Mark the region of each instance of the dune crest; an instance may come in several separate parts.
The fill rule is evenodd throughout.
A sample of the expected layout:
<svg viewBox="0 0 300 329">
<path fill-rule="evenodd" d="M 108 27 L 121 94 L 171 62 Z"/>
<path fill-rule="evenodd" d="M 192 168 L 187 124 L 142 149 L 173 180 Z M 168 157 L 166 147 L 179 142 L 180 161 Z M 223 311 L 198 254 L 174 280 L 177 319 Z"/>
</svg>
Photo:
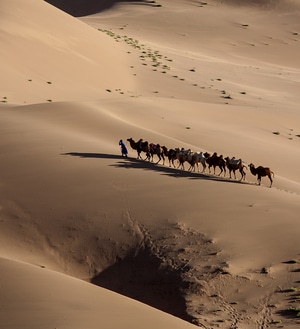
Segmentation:
<svg viewBox="0 0 300 329">
<path fill-rule="evenodd" d="M 8 102 L 17 104 L 50 102 L 66 100 L 95 98 L 99 95 L 105 95 L 108 90 L 120 89 L 124 91 L 131 90 L 134 86 L 126 56 L 125 50 L 107 36 L 101 33 L 43 1 L 35 0 L 29 0 L 24 7 L 20 7 L 20 0 L 3 1 L 0 8 L 1 21 L 0 26 L 1 36 L 6 45 L 2 50 L 1 71 L 5 73 L 0 76 L 0 87 L 3 95 Z"/>
</svg>

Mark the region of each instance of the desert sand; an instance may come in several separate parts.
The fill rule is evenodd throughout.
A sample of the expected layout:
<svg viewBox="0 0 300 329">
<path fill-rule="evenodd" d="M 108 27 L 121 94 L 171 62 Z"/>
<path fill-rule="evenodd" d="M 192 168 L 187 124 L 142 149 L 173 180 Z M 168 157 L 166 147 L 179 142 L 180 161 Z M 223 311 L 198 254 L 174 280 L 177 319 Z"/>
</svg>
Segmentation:
<svg viewBox="0 0 300 329">
<path fill-rule="evenodd" d="M 300 151 L 300 60 L 300 6 L 297 0 L 258 1 L 220 0 L 199 1 L 177 0 L 103 2 L 83 1 L 2 0 L 0 7 L 0 118 L 0 268 L 0 328 L 152 328 L 283 328 L 294 329 L 300 325 Z M 140 139 L 172 148 L 183 148 L 243 159 L 246 177 L 242 182 L 238 171 L 235 178 L 215 172 L 190 171 L 186 161 L 184 170 L 170 166 L 167 158 L 159 163 L 155 154 L 153 161 L 137 160 L 137 152 L 130 147 L 127 138 Z M 263 176 L 260 187 L 247 166 L 251 163 L 271 168 L 274 173 L 273 185 Z M 119 139 L 125 141 L 129 157 L 121 157 Z"/>
</svg>

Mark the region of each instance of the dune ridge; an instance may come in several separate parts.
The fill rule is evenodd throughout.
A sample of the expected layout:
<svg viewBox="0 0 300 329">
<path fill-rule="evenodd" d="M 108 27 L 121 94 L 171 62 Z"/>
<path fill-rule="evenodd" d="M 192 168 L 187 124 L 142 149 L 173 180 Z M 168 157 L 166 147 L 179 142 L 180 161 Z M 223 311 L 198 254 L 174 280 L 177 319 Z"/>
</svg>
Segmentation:
<svg viewBox="0 0 300 329">
<path fill-rule="evenodd" d="M 31 0 L 22 8 L 18 0 L 13 0 L 8 5 L 5 1 L 1 6 L 1 39 L 9 46 L 3 48 L 1 52 L 1 70 L 5 73 L 1 78 L 2 97 L 9 103 L 18 104 L 38 103 L 68 100 L 84 100 L 97 97 L 97 95 L 105 95 L 107 89 L 122 89 L 126 90 L 133 85 L 129 76 L 129 71 L 125 56 L 121 55 L 123 50 L 109 38 L 69 15 L 42 1 Z M 112 54 L 104 51 L 110 47 L 113 49 Z M 111 77 L 117 74 L 120 76 L 117 81 Z"/>
</svg>

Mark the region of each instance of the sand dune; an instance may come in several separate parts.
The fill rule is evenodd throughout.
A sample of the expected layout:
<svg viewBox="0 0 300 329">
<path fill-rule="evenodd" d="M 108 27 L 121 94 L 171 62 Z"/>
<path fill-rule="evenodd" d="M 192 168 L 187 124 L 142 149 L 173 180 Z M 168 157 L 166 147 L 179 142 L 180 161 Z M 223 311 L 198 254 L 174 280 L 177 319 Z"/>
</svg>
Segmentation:
<svg viewBox="0 0 300 329">
<path fill-rule="evenodd" d="M 119 296 L 101 288 L 93 286 L 83 281 L 41 268 L 1 258 L 1 281 L 6 283 L 1 290 L 1 327 L 8 327 L 37 328 L 46 327 L 81 328 L 85 327 L 96 328 L 104 324 L 109 328 L 114 328 L 122 326 L 128 326 L 134 328 L 140 326 L 141 322 L 151 320 L 152 325 L 162 326 L 168 328 L 192 328 L 190 324 L 141 304 L 129 298 Z M 14 301 L 10 302 L 13 296 Z"/>
<path fill-rule="evenodd" d="M 1 78 L 1 83 L 2 96 L 10 103 L 22 104 L 27 103 L 38 103 L 67 100 L 78 100 L 94 98 L 107 93 L 106 89 L 129 88 L 132 84 L 127 63 L 121 47 L 106 36 L 42 1 L 28 1 L 24 7 L 20 7 L 20 1 L 15 0 L 10 2 L 4 2 L 1 6 L 1 37 L 5 46 L 1 51 L 1 69 L 4 73 Z M 112 78 L 118 75 L 118 79 Z M 111 48 L 111 52 L 106 51 Z"/>
<path fill-rule="evenodd" d="M 75 18 L 40 0 L 21 1 L 9 0 L 0 5 L 0 36 L 5 46 L 0 49 L 0 114 L 1 150 L 0 211 L 1 302 L 1 323 L 2 327 L 49 328 L 93 328 L 101 325 L 110 328 L 152 326 L 187 328 L 196 325 L 205 328 L 262 328 L 283 326 L 292 329 L 298 325 L 299 253 L 300 142 L 299 85 L 299 6 L 296 1 L 250 1 L 246 7 L 239 1 L 157 1 L 154 6 L 135 2 L 115 3 L 111 9 L 97 13 L 93 1 L 81 9 L 93 10 L 93 15 Z M 146 140 L 172 148 L 181 147 L 242 158 L 246 165 L 251 164 L 269 166 L 275 173 L 273 187 L 269 189 L 269 179 L 263 176 L 261 187 L 247 168 L 245 182 L 219 174 L 196 172 L 170 167 L 168 160 L 160 164 L 139 160 L 127 141 L 129 137 Z M 128 158 L 121 158 L 119 139 L 125 140 L 129 153 Z"/>
</svg>

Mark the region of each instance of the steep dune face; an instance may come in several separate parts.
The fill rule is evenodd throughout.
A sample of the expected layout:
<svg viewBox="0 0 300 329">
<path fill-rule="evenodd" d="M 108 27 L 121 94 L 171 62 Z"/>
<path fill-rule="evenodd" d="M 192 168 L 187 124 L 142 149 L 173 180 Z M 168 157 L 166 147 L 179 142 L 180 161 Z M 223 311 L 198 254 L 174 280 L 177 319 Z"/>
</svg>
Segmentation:
<svg viewBox="0 0 300 329">
<path fill-rule="evenodd" d="M 83 16 L 93 14 L 95 13 L 111 7 L 118 1 L 114 0 L 100 0 L 102 1 L 90 0 L 86 1 L 82 0 L 75 0 L 77 1 L 69 0 L 47 0 L 45 1 L 60 9 L 68 13 L 73 16 L 77 17 L 78 16 Z"/>
<path fill-rule="evenodd" d="M 10 103 L 31 103 L 72 99 L 82 99 L 95 98 L 109 90 L 117 89 L 126 90 L 132 88 L 133 84 L 125 54 L 122 46 L 117 44 L 107 36 L 101 33 L 43 1 L 35 0 L 28 0 L 25 7 L 17 0 L 11 1 L 2 1 L 0 8 L 0 40 L 6 46 L 1 48 L 0 79 L 0 89 L 3 97 Z"/>
<path fill-rule="evenodd" d="M 145 5 L 156 6 L 155 1 L 143 0 L 127 1 L 129 0 L 75 0 L 77 1 L 71 0 L 44 0 L 49 3 L 66 12 L 73 16 L 77 17 L 95 14 L 104 10 L 110 8 L 116 4 L 122 2 L 132 2 L 141 3 Z"/>
</svg>

